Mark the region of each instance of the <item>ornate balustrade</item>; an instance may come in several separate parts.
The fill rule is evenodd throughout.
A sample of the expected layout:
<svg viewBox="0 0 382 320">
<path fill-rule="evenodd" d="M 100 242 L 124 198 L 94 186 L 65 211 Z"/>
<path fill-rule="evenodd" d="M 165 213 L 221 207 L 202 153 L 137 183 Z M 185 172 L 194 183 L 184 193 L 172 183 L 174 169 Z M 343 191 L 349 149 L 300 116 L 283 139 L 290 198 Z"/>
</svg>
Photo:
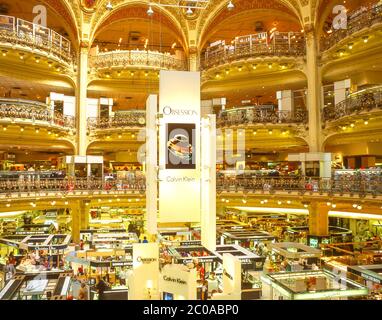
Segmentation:
<svg viewBox="0 0 382 320">
<path fill-rule="evenodd" d="M 135 177 L 128 179 L 105 180 L 96 178 L 48 178 L 50 179 L 45 178 L 41 179 L 30 176 L 24 179 L 8 179 L 0 178 L 0 194 L 25 193 L 61 192 L 62 194 L 79 191 L 107 191 L 111 192 L 116 191 L 145 191 L 145 176 Z"/>
<path fill-rule="evenodd" d="M 269 34 L 265 32 L 257 34 L 239 37 L 237 37 L 232 45 L 226 45 L 224 41 L 220 41 L 216 43 L 208 48 L 202 61 L 202 68 L 205 69 L 221 65 L 244 58 L 251 58 L 273 56 L 281 57 L 282 56 L 291 56 L 293 57 L 305 55 L 305 42 L 303 34 L 299 33 L 289 32 L 281 33 L 281 32 Z"/>
<path fill-rule="evenodd" d="M 309 192 L 320 194 L 324 193 L 331 194 L 357 194 L 361 196 L 371 195 L 375 196 L 382 195 L 382 175 L 374 175 L 376 176 L 359 177 L 329 178 L 291 177 L 271 177 L 267 176 L 249 177 L 217 177 L 217 192 L 228 191 L 241 191 L 264 192 L 274 193 L 278 191 L 285 191 L 289 192 L 296 191 L 302 194 Z"/>
<path fill-rule="evenodd" d="M 0 15 L 0 44 L 3 43 L 14 45 L 18 45 L 29 48 L 33 50 L 38 49 L 63 61 L 68 64 L 72 64 L 74 60 L 74 57 L 71 53 L 70 41 L 54 31 L 45 27 L 17 18 L 9 16 Z"/>
<path fill-rule="evenodd" d="M 226 177 L 217 175 L 217 192 L 251 192 L 258 193 L 297 192 L 300 194 L 311 193 L 319 195 L 325 194 L 326 195 L 343 194 L 358 195 L 362 197 L 369 195 L 374 196 L 382 196 L 382 175 L 378 175 L 362 177 L 324 178 L 291 176 L 281 177 L 260 176 L 252 177 Z M 31 194 L 49 192 L 58 192 L 65 194 L 85 191 L 89 193 L 98 192 L 115 192 L 134 191 L 145 192 L 145 177 L 142 175 L 126 179 L 103 180 L 99 178 L 36 178 L 30 177 L 22 179 L 8 179 L 0 178 L 0 194 L 10 195 L 14 193 L 27 193 Z"/>
<path fill-rule="evenodd" d="M 140 111 L 137 110 L 133 111 L 127 111 L 120 115 L 116 115 L 112 117 L 104 118 L 88 118 L 88 129 L 90 130 L 111 129 L 131 127 L 144 127 L 146 120 L 146 115 L 145 111 Z"/>
<path fill-rule="evenodd" d="M 330 34 L 322 38 L 320 46 L 321 51 L 325 51 L 336 45 L 340 41 L 349 36 L 365 28 L 370 27 L 378 23 L 382 23 L 382 4 L 375 4 L 370 6 L 363 6 L 352 13 L 348 16 L 347 25 L 345 29 L 341 29 L 335 30 Z"/>
<path fill-rule="evenodd" d="M 373 110 L 382 110 L 382 87 L 376 87 L 369 89 L 360 91 L 351 95 L 343 101 L 333 106 L 324 107 L 323 112 L 323 121 L 331 121 L 340 119 L 347 116 L 355 115 L 359 114 L 363 112 L 369 112 Z"/>
<path fill-rule="evenodd" d="M 113 67 L 117 68 L 136 67 L 147 67 L 155 69 L 176 70 L 187 70 L 187 66 L 186 61 L 178 58 L 176 56 L 165 53 L 139 50 L 124 50 L 120 51 L 104 52 L 90 58 L 90 67 L 96 70 L 101 69 L 108 69 Z"/>
<path fill-rule="evenodd" d="M 45 122 L 49 124 L 59 126 L 65 128 L 75 128 L 75 119 L 73 116 L 63 115 L 54 111 L 50 106 L 43 103 L 19 99 L 10 99 L 0 98 L 0 121 L 3 122 L 9 119 L 10 122 L 15 122 L 15 120 L 29 120 L 35 123 L 36 121 Z"/>
<path fill-rule="evenodd" d="M 308 114 L 306 110 L 299 109 L 294 112 L 286 111 L 277 111 L 272 108 L 263 108 L 267 106 L 251 106 L 249 107 L 241 108 L 222 111 L 219 116 L 217 122 L 217 126 L 231 126 L 245 124 L 267 123 L 271 123 L 275 124 L 280 123 L 306 123 L 308 118 Z"/>
</svg>

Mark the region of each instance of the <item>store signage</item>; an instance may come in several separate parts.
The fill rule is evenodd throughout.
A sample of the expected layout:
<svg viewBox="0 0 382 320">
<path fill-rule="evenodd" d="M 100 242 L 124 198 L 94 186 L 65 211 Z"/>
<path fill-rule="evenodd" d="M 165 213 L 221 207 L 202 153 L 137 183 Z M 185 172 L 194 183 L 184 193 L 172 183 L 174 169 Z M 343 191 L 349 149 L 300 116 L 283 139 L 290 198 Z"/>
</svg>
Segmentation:
<svg viewBox="0 0 382 320">
<path fill-rule="evenodd" d="M 187 284 L 187 282 L 179 278 L 175 278 L 164 275 L 163 278 L 164 281 L 174 282 L 175 283 L 185 285 Z"/>
<path fill-rule="evenodd" d="M 183 246 L 190 246 L 201 245 L 201 241 L 199 240 L 196 240 L 192 241 L 180 241 L 180 245 Z"/>
<path fill-rule="evenodd" d="M 117 267 L 132 266 L 132 261 L 119 261 L 117 262 L 111 262 L 111 266 L 113 267 Z"/>
<path fill-rule="evenodd" d="M 188 258 L 179 258 L 177 259 L 184 262 L 182 263 L 189 264 L 187 263 L 192 263 L 194 260 L 193 259 L 197 259 L 198 261 L 199 262 L 204 263 L 213 262 L 217 259 L 213 258 L 207 258 L 199 257 L 195 257 L 192 259 Z"/>
</svg>

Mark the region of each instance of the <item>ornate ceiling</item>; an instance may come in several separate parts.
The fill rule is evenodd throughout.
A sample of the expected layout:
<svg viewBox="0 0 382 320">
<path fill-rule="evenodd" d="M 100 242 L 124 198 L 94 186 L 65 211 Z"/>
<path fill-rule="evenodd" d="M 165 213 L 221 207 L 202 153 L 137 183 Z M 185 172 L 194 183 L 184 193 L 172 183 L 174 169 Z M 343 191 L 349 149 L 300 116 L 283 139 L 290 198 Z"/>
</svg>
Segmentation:
<svg viewBox="0 0 382 320">
<path fill-rule="evenodd" d="M 163 24 L 177 33 L 187 47 L 200 49 L 208 39 L 211 31 L 216 25 L 223 24 L 225 20 L 229 19 L 238 14 L 243 14 L 249 17 L 259 10 L 275 10 L 281 13 L 280 17 L 288 17 L 294 20 L 297 25 L 308 30 L 315 24 L 322 27 L 323 22 L 330 13 L 330 9 L 333 5 L 344 1 L 332 0 L 233 0 L 235 7 L 232 11 L 227 10 L 227 0 L 210 0 L 205 10 L 198 10 L 198 14 L 188 16 L 184 14 L 184 9 L 159 6 L 154 2 L 150 2 L 155 13 L 150 17 L 146 13 L 149 2 L 148 0 L 111 0 L 113 7 L 111 11 L 106 8 L 107 0 L 35 0 L 30 3 L 45 3 L 63 20 L 73 35 L 77 35 L 80 40 L 86 43 L 91 43 L 99 32 L 108 25 L 122 19 L 137 18 L 152 19 Z M 173 3 L 175 0 L 161 0 L 162 3 Z M 348 0 L 347 3 L 357 3 L 362 0 Z M 6 2 L 11 0 L 2 0 Z"/>
</svg>

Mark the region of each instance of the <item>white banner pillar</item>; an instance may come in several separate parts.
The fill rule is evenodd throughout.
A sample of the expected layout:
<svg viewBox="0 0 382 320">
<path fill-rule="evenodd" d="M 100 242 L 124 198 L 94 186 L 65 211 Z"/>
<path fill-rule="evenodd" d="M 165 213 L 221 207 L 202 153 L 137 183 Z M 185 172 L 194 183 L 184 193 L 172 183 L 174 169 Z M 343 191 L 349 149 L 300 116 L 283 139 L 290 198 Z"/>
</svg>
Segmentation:
<svg viewBox="0 0 382 320">
<path fill-rule="evenodd" d="M 146 174 L 146 212 L 147 230 L 149 234 L 153 235 L 157 233 L 157 199 L 158 195 L 157 178 L 157 134 L 156 125 L 157 103 L 157 95 L 150 95 L 146 102 L 146 148 L 145 152 L 146 156 L 145 160 Z"/>
</svg>

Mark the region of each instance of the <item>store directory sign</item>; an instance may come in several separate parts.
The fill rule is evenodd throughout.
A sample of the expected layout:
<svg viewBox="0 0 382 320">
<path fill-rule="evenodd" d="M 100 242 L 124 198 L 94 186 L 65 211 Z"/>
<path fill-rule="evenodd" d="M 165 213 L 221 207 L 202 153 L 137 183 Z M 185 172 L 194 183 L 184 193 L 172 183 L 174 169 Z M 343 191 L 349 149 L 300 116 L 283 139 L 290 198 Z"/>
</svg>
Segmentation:
<svg viewBox="0 0 382 320">
<path fill-rule="evenodd" d="M 159 137 L 159 222 L 200 222 L 200 193 L 201 187 L 200 180 L 201 176 L 200 169 L 200 123 L 201 119 L 200 72 L 164 71 L 160 72 L 159 108 L 158 112 L 160 116 Z"/>
</svg>

